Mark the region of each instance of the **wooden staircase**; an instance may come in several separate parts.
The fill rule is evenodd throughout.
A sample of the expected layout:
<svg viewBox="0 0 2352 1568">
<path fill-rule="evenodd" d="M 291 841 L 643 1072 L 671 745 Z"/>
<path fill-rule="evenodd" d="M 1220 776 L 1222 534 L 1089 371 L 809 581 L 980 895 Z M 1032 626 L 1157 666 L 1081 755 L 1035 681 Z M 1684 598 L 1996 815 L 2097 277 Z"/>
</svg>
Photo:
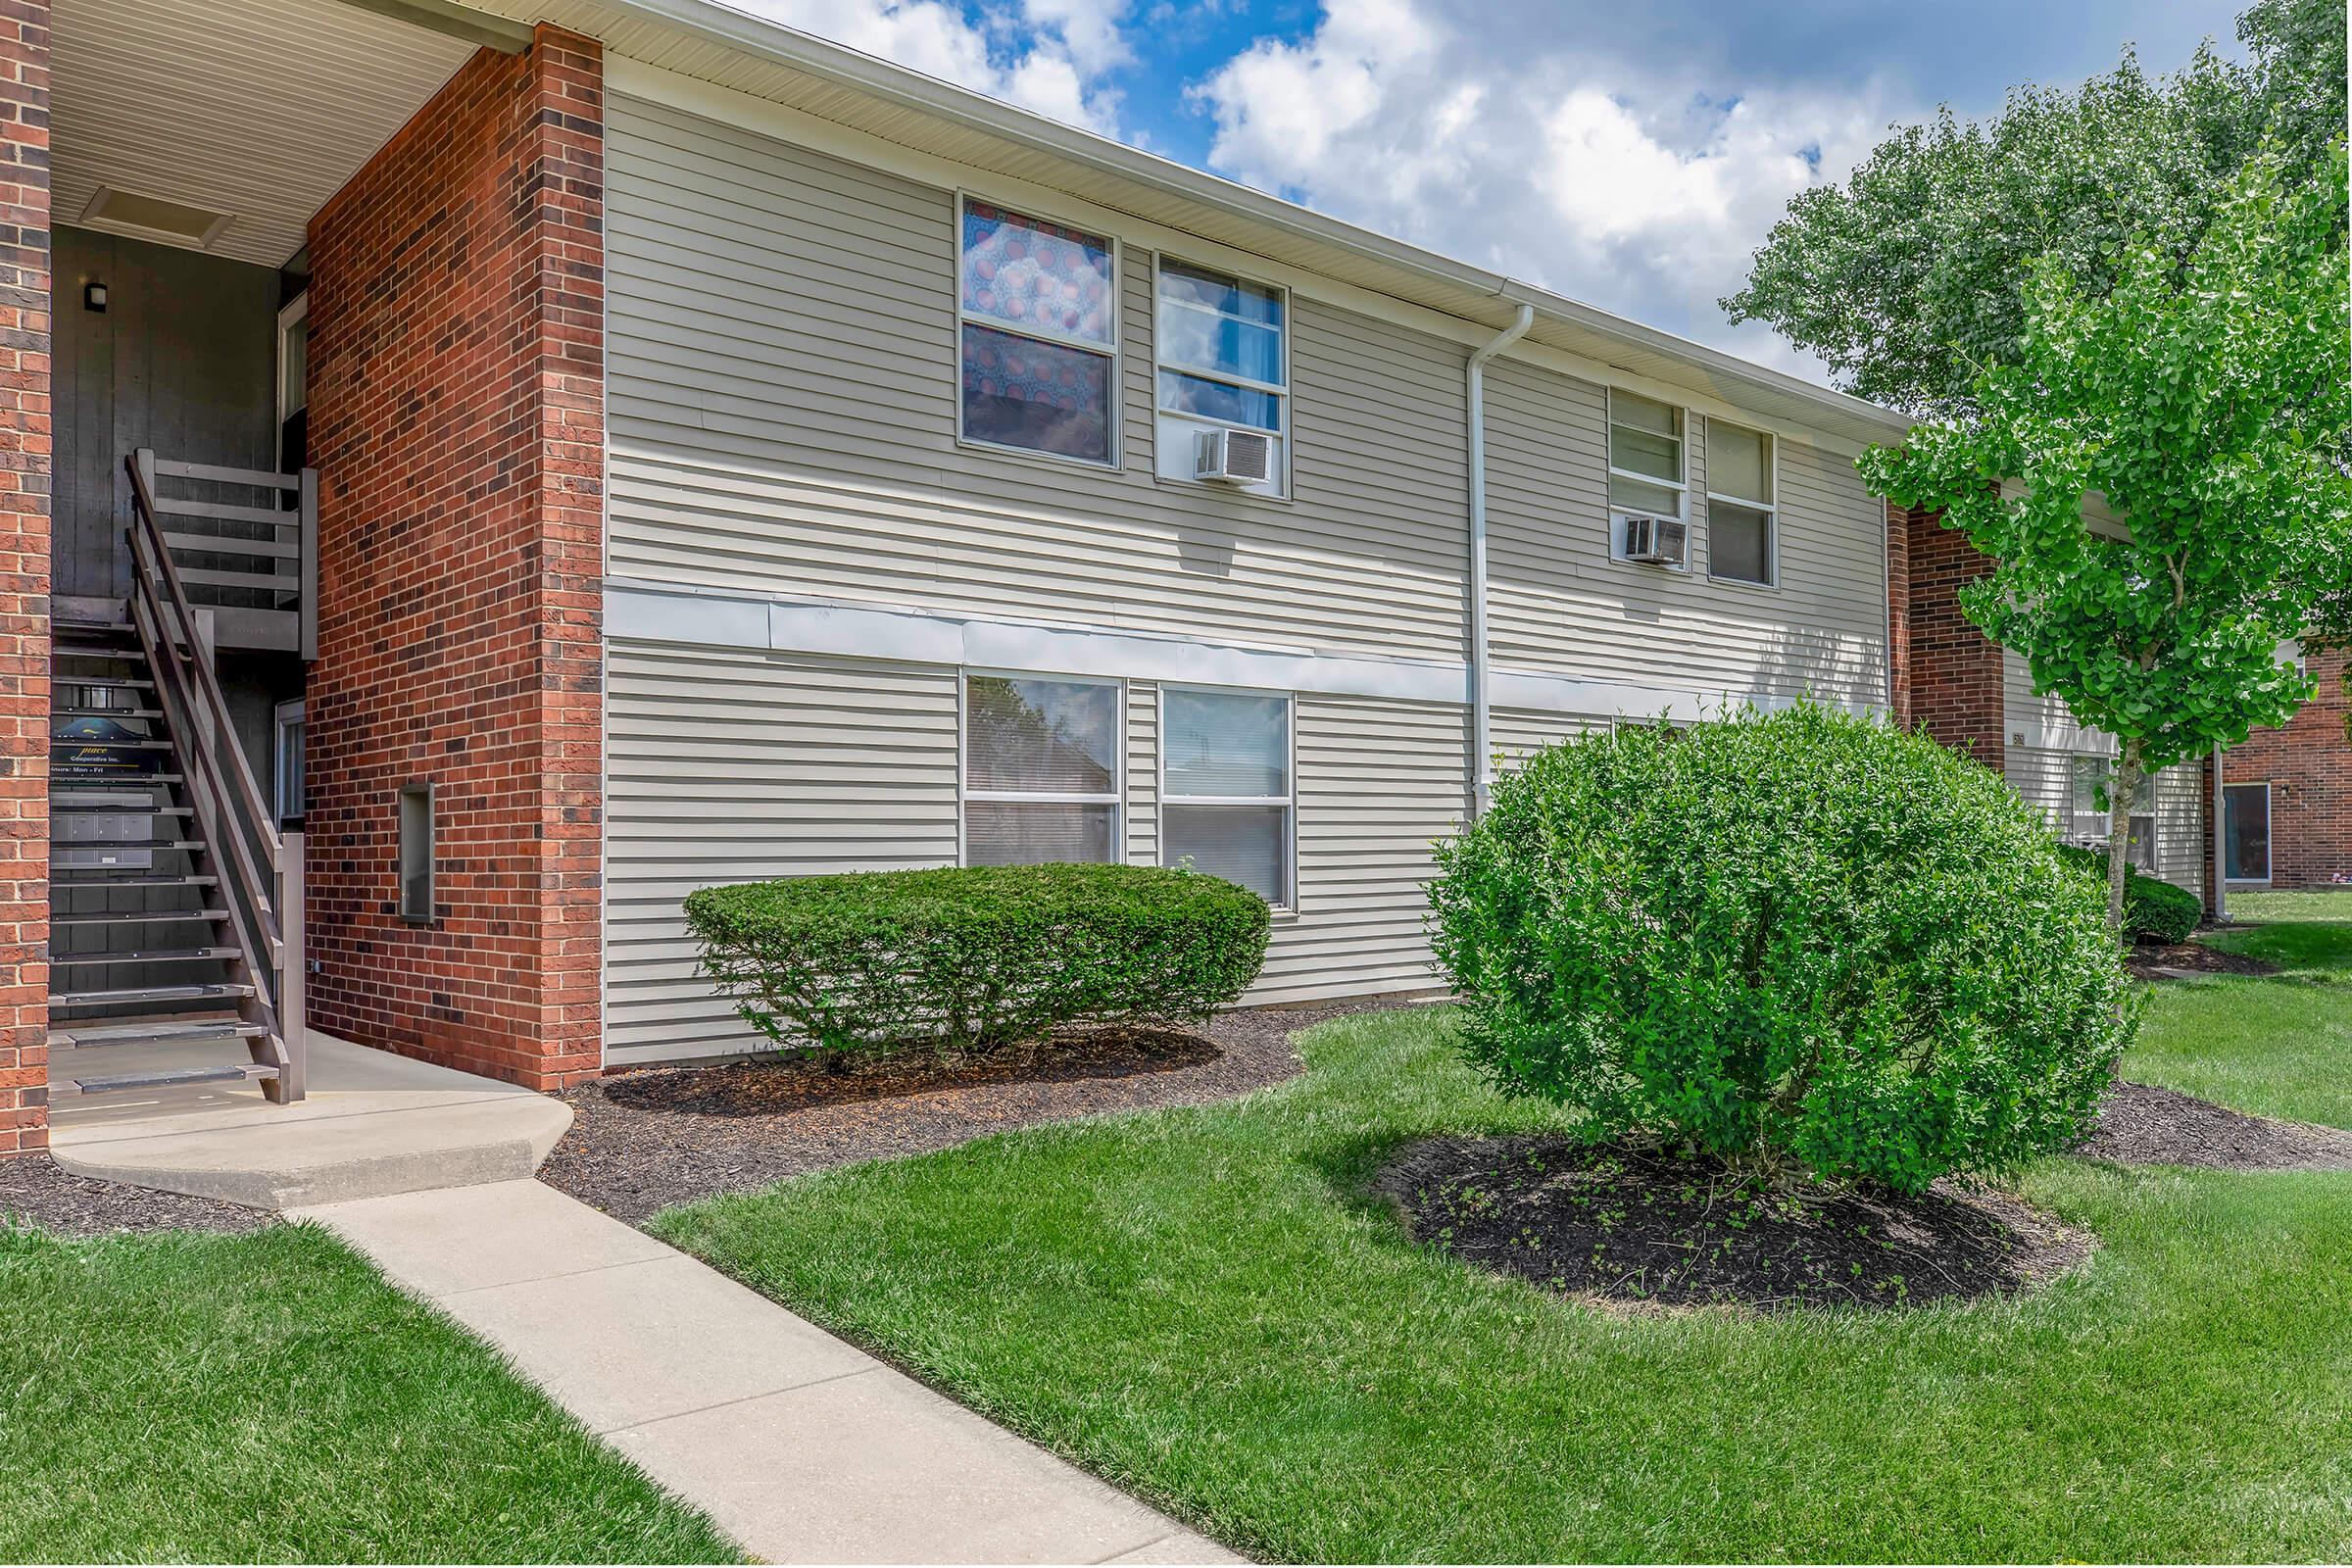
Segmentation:
<svg viewBox="0 0 2352 1568">
<path fill-rule="evenodd" d="M 256 1080 L 269 1100 L 284 1104 L 303 1098 L 298 835 L 279 836 L 238 744 L 217 677 L 203 616 L 190 604 L 157 523 L 147 477 L 133 461 L 133 589 L 119 618 L 55 623 L 52 653 L 50 1034 L 55 1091 L 91 1094 Z M 178 1047 L 221 1046 L 220 1062 Z"/>
</svg>

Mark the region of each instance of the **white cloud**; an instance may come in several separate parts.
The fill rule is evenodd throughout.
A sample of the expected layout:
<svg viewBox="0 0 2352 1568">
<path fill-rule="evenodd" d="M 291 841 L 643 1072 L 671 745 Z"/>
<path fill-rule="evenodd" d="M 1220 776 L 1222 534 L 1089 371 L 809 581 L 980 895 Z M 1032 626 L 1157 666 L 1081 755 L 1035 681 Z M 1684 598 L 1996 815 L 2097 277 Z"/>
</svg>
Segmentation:
<svg viewBox="0 0 2352 1568">
<path fill-rule="evenodd" d="M 1116 134 L 1118 98 L 1101 79 L 1132 59 L 1121 28 L 1128 0 L 1022 0 L 1019 12 L 997 11 L 977 24 L 946 0 L 729 0 L 740 9 L 1086 128 Z"/>
<path fill-rule="evenodd" d="M 1222 172 L 1348 219 L 1728 350 L 1818 377 L 1820 368 L 1760 327 L 1731 327 L 1714 302 L 1743 282 L 1747 259 L 1789 197 L 1815 180 L 1838 176 L 1877 140 L 1889 117 L 1887 95 L 1871 82 L 1761 87 L 1714 60 L 1678 61 L 1665 36 L 1614 61 L 1582 38 L 1510 14 L 1507 4 L 1477 11 L 1481 25 L 1447 20 L 1435 0 L 1332 0 L 1319 26 L 1298 41 L 1262 40 L 1200 80 L 1193 95 L 1216 126 L 1208 162 Z"/>
</svg>

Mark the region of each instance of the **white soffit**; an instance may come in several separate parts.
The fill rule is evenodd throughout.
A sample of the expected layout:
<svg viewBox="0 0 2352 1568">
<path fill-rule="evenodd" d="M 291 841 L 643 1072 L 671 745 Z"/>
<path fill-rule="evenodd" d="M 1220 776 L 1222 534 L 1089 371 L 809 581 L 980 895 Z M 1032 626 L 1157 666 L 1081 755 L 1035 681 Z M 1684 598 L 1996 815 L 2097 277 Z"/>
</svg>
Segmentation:
<svg viewBox="0 0 2352 1568">
<path fill-rule="evenodd" d="M 53 222 L 77 227 L 101 187 L 225 216 L 210 243 L 180 242 L 224 257 L 277 268 L 304 246 L 308 220 L 473 52 L 474 45 L 337 0 L 55 0 L 52 21 Z M 172 244 L 170 236 L 134 228 L 117 229 Z"/>
<path fill-rule="evenodd" d="M 1525 301 L 1539 312 L 1528 340 L 1659 383 L 1704 393 L 1734 407 L 1836 434 L 1856 443 L 1900 439 L 1911 421 L 1891 412 L 1220 178 L 772 23 L 718 0 L 463 0 L 467 9 L 514 20 L 550 22 L 600 39 L 610 54 L 770 101 L 919 152 L 1071 195 L 1174 229 L 1498 331 Z"/>
</svg>

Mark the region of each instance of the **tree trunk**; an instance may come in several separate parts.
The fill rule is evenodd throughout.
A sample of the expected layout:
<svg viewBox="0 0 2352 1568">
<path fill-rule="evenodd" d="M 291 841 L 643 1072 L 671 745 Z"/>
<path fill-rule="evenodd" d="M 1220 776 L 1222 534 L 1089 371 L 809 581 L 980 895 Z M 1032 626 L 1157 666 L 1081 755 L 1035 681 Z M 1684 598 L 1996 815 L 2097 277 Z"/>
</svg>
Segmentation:
<svg viewBox="0 0 2352 1568">
<path fill-rule="evenodd" d="M 2109 924 L 2120 945 L 2124 944 L 2124 910 L 2132 807 L 2142 772 L 2142 743 L 2136 739 L 2124 740 L 2119 762 L 2110 784 L 2109 879 Z"/>
</svg>

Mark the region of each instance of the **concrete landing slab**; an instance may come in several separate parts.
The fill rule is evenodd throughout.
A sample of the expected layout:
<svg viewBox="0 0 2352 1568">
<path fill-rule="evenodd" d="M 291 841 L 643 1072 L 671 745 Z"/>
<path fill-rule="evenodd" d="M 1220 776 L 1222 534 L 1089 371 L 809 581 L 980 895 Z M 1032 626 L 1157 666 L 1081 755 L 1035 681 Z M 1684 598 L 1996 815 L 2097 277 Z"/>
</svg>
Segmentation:
<svg viewBox="0 0 2352 1568">
<path fill-rule="evenodd" d="M 313 1031 L 309 1041 L 309 1097 L 292 1106 L 270 1105 L 251 1084 L 56 1099 L 51 1109 L 51 1148 L 58 1165 L 75 1174 L 274 1209 L 528 1178 L 557 1144 L 572 1118 L 568 1106 L 528 1090 L 363 1047 Z M 107 1072 L 161 1070 L 221 1059 L 223 1047 L 217 1044 L 105 1047 Z M 53 1054 L 52 1078 L 74 1071 L 62 1052 Z"/>
<path fill-rule="evenodd" d="M 756 1559 L 777 1562 L 1238 1562 L 1228 1550 L 998 1427 L 696 1260 L 536 1182 L 519 1181 L 346 1202 L 297 1211 L 368 1252 L 390 1277 L 504 1351 L 515 1367 L 671 1492 L 705 1510 Z"/>
</svg>

